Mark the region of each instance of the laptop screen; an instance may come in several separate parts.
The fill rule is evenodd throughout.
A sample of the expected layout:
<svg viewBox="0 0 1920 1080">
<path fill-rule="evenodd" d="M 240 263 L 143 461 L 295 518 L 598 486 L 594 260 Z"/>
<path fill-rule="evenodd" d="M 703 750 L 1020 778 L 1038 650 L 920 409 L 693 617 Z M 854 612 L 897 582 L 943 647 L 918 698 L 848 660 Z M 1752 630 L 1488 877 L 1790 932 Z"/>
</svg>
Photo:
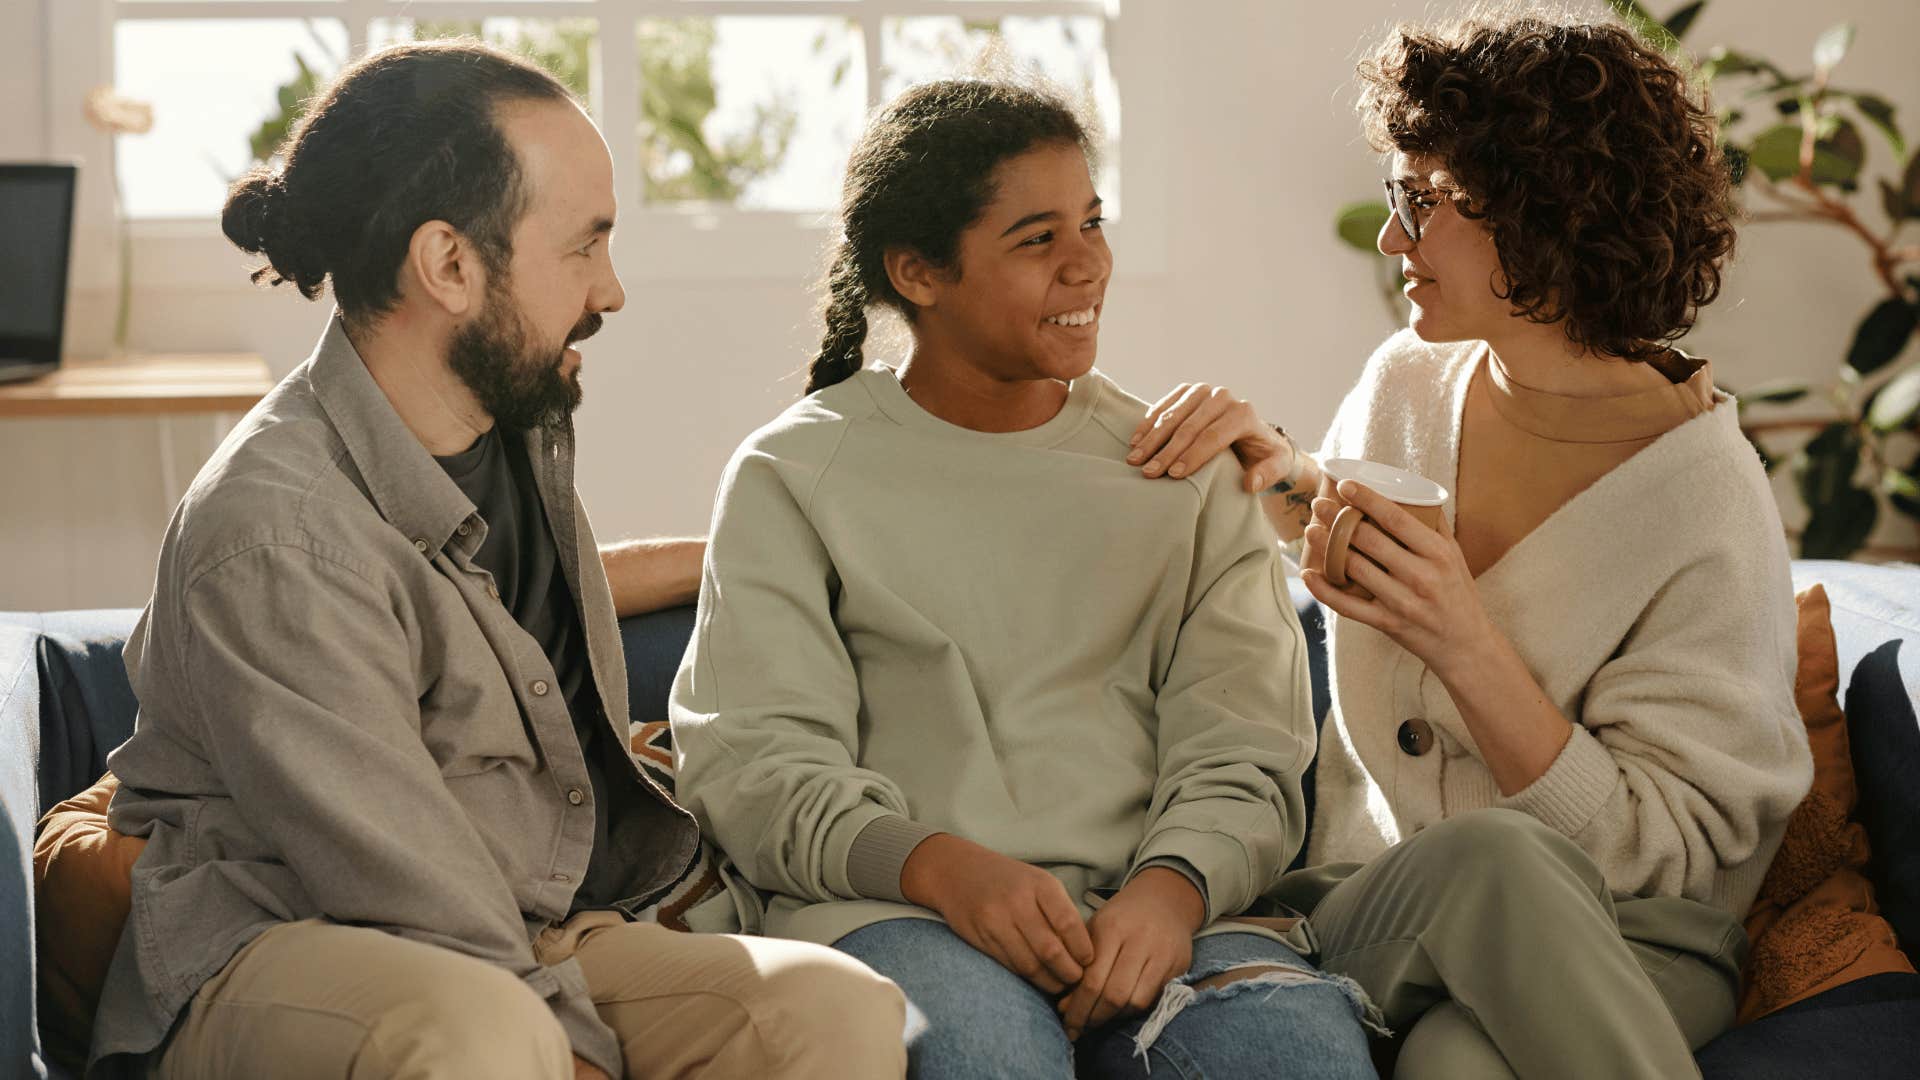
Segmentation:
<svg viewBox="0 0 1920 1080">
<path fill-rule="evenodd" d="M 0 165 L 0 235 L 6 238 L 0 245 L 0 367 L 51 366 L 58 363 L 63 329 L 76 169 L 71 165 Z"/>
</svg>

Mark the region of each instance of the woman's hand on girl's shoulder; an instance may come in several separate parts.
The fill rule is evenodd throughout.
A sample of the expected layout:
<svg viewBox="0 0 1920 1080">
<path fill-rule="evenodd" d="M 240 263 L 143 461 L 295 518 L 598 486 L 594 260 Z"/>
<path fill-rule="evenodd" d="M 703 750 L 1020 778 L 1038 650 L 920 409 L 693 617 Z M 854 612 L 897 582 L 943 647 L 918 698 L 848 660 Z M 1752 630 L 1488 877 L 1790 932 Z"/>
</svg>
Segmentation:
<svg viewBox="0 0 1920 1080">
<path fill-rule="evenodd" d="M 1262 421 L 1253 405 L 1225 388 L 1203 383 L 1182 383 L 1152 405 L 1133 433 L 1127 462 L 1141 467 L 1144 476 L 1184 478 L 1224 451 L 1231 449 L 1245 470 L 1243 486 L 1250 492 L 1262 491 L 1292 473 L 1295 453 L 1291 441 Z"/>
</svg>

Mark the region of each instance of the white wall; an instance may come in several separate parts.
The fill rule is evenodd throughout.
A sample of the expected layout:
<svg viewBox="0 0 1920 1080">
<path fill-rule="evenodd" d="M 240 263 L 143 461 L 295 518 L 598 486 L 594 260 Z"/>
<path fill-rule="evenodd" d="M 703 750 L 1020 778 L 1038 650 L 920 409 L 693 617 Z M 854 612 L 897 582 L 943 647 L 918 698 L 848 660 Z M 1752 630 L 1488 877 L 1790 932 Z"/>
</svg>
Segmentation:
<svg viewBox="0 0 1920 1080">
<path fill-rule="evenodd" d="M 1168 189 L 1163 221 L 1125 220 L 1110 234 L 1119 265 L 1105 320 L 1101 366 L 1147 398 L 1185 377 L 1223 382 L 1255 398 L 1269 417 L 1314 442 L 1372 346 L 1392 327 L 1374 291 L 1373 265 L 1331 238 L 1333 210 L 1376 189 L 1379 167 L 1357 137 L 1348 84 L 1355 54 L 1396 16 L 1418 16 L 1426 5 L 1379 0 L 1310 4 L 1223 0 L 1179 3 L 1164 36 L 1121 38 L 1116 63 L 1125 96 L 1129 71 L 1159 70 L 1167 91 L 1159 100 L 1123 99 L 1124 115 L 1168 132 L 1161 146 L 1127 145 L 1129 155 L 1156 155 Z M 628 309 L 611 319 L 588 351 L 580 484 L 602 537 L 704 531 L 717 474 L 739 438 L 793 400 L 816 329 L 804 276 L 637 284 L 630 273 Z M 0 609 L 135 605 L 144 602 L 167 510 L 157 447 L 170 437 L 183 481 L 214 444 L 214 421 L 184 417 L 163 433 L 156 421 L 0 421 Z M 1688 347 L 1714 359 L 1721 381 L 1739 387 L 1786 376 L 1828 380 L 1870 295 L 1859 246 L 1837 231 L 1797 225 L 1748 228 L 1737 269 Z M 1920 140 L 1920 71 L 1911 48 L 1920 38 L 1920 5 L 1908 0 L 1835 0 L 1816 7 L 1786 0 L 1715 0 L 1690 39 L 1699 45 L 1725 41 L 1795 64 L 1825 25 L 1853 19 L 1863 31 L 1843 70 L 1847 82 L 1889 93 Z M 152 350 L 258 350 L 280 374 L 305 357 L 326 316 L 321 306 L 251 288 L 236 258 L 233 287 L 219 290 L 167 290 L 165 266 L 141 267 L 133 345 Z M 11 0 L 0 11 L 0 99 L 23 104 L 0 111 L 0 160 L 45 154 L 45 64 L 39 3 Z M 1164 232 L 1164 273 L 1128 272 L 1129 233 Z M 75 325 L 96 343 L 112 309 L 110 295 L 76 295 Z M 650 255 L 628 243 L 618 250 L 623 267 L 644 266 Z M 1910 543 L 1913 531 L 1895 523 L 1881 536 Z M 1871 161 L 1884 164 L 1887 151 L 1870 133 Z"/>
</svg>

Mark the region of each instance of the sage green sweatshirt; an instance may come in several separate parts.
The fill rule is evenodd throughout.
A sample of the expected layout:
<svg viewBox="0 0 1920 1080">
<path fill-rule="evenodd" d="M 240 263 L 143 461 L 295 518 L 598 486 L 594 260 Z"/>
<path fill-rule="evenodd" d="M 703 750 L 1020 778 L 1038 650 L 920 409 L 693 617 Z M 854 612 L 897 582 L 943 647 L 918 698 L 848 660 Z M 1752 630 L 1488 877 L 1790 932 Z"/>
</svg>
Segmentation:
<svg viewBox="0 0 1920 1080">
<path fill-rule="evenodd" d="M 947 831 L 1051 871 L 1084 907 L 1092 889 L 1117 888 L 1150 861 L 1174 865 L 1200 884 L 1212 920 L 1245 911 L 1281 872 L 1304 839 L 1300 778 L 1314 751 L 1305 648 L 1271 530 L 1228 455 L 1184 480 L 1144 480 L 1124 459 L 1143 405 L 1096 372 L 1074 382 L 1062 411 L 1034 430 L 992 435 L 950 425 L 914 405 L 889 368 L 870 368 L 795 405 L 747 440 L 728 465 L 718 495 L 695 632 L 671 695 L 678 796 L 752 884 L 767 894 L 766 933 L 829 943 L 871 921 L 931 913 L 903 901 L 899 871 L 916 842 Z"/>
</svg>

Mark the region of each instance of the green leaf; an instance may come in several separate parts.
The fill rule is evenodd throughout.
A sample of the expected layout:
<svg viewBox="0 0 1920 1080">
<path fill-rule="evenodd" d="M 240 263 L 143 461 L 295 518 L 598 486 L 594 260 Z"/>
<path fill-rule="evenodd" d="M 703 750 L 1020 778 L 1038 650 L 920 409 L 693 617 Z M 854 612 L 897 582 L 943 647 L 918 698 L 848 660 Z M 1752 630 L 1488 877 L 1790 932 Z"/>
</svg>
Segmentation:
<svg viewBox="0 0 1920 1080">
<path fill-rule="evenodd" d="M 1857 180 L 1865 160 L 1866 147 L 1858 128 L 1851 120 L 1830 116 L 1822 123 L 1822 136 L 1816 143 L 1813 176 L 1815 182 L 1846 186 Z"/>
<path fill-rule="evenodd" d="M 1787 77 L 1779 68 L 1767 60 L 1721 46 L 1711 49 L 1702 67 L 1703 72 L 1709 80 L 1724 76 L 1741 76 L 1761 74 L 1769 74 L 1779 81 L 1786 81 Z"/>
<path fill-rule="evenodd" d="M 1920 520 L 1920 455 L 1916 457 L 1904 470 L 1888 469 L 1883 485 L 1889 496 L 1889 502 L 1897 509 L 1910 517 Z M 1901 479 L 1895 480 L 1897 474 Z"/>
<path fill-rule="evenodd" d="M 1830 126 L 1832 136 L 1816 140 L 1812 176 L 1815 183 L 1846 186 L 1856 181 L 1864 161 L 1865 148 L 1856 126 L 1844 118 L 1833 118 L 1822 123 Z M 1799 124 L 1780 124 L 1768 129 L 1755 138 L 1750 150 L 1750 164 L 1776 182 L 1792 179 L 1799 174 L 1802 130 Z"/>
<path fill-rule="evenodd" d="M 1884 178 L 1878 181 L 1882 196 L 1883 208 L 1890 222 L 1897 224 L 1903 221 L 1914 212 L 1914 208 L 1909 205 L 1903 192 Z"/>
<path fill-rule="evenodd" d="M 1899 356 L 1920 324 L 1920 314 L 1912 305 L 1901 299 L 1887 298 L 1877 305 L 1865 316 L 1857 328 L 1847 356 L 1847 365 L 1862 375 L 1872 374 Z"/>
<path fill-rule="evenodd" d="M 1794 468 L 1802 497 L 1811 511 L 1837 500 L 1846 489 L 1853 487 L 1852 479 L 1857 471 L 1863 442 L 1859 432 L 1850 422 L 1836 421 L 1827 425 L 1795 455 Z"/>
<path fill-rule="evenodd" d="M 1378 235 L 1387 222 L 1391 212 L 1385 202 L 1363 202 L 1349 205 L 1341 209 L 1336 218 L 1336 231 L 1340 238 L 1350 246 L 1367 253 L 1375 253 Z"/>
<path fill-rule="evenodd" d="M 1755 138 L 1748 151 L 1748 165 L 1777 182 L 1793 178 L 1799 171 L 1799 152 L 1803 134 L 1798 124 L 1781 124 L 1767 129 Z"/>
<path fill-rule="evenodd" d="M 1848 488 L 1830 502 L 1817 508 L 1810 507 L 1810 518 L 1801 538 L 1801 557 L 1808 559 L 1845 559 L 1857 552 L 1865 543 L 1877 522 L 1878 503 L 1871 492 L 1860 488 Z"/>
<path fill-rule="evenodd" d="M 1664 28 L 1677 40 L 1683 38 L 1705 6 L 1706 0 L 1695 0 L 1695 2 L 1685 5 L 1667 17 L 1663 24 Z"/>
<path fill-rule="evenodd" d="M 1894 467 L 1889 466 L 1882 475 L 1882 490 L 1890 496 L 1912 500 L 1920 502 L 1920 478 Z"/>
<path fill-rule="evenodd" d="M 1909 216 L 1920 216 L 1920 148 L 1916 148 L 1906 167 L 1901 185 L 1909 211 Z"/>
<path fill-rule="evenodd" d="M 1792 381 L 1782 381 L 1765 384 L 1737 398 L 1741 405 L 1766 404 L 1788 404 L 1804 398 L 1810 391 L 1806 384 Z"/>
<path fill-rule="evenodd" d="M 1814 44 L 1813 58 L 1816 69 L 1822 73 L 1830 72 L 1844 59 L 1855 38 L 1855 27 L 1850 23 L 1841 23 L 1823 32 Z"/>
<path fill-rule="evenodd" d="M 1869 93 L 1854 93 L 1848 95 L 1863 117 L 1879 129 L 1888 140 L 1897 158 L 1905 156 L 1906 151 L 1904 138 L 1895 121 L 1895 107 L 1883 97 Z"/>
<path fill-rule="evenodd" d="M 1663 52 L 1670 53 L 1679 47 L 1678 38 L 1653 16 L 1649 10 L 1637 0 L 1608 0 L 1608 5 L 1648 45 Z"/>
<path fill-rule="evenodd" d="M 1897 431 L 1913 425 L 1920 412 L 1920 367 L 1911 367 L 1892 379 L 1876 393 L 1867 411 L 1866 421 L 1874 429 L 1883 433 Z"/>
<path fill-rule="evenodd" d="M 1845 558 L 1863 544 L 1875 521 L 1878 507 L 1871 493 L 1854 484 L 1853 477 L 1858 473 L 1863 443 L 1860 433 L 1850 422 L 1836 422 L 1828 425 L 1795 455 L 1794 468 L 1800 493 L 1809 511 L 1809 521 L 1802 538 L 1802 558 Z"/>
</svg>

